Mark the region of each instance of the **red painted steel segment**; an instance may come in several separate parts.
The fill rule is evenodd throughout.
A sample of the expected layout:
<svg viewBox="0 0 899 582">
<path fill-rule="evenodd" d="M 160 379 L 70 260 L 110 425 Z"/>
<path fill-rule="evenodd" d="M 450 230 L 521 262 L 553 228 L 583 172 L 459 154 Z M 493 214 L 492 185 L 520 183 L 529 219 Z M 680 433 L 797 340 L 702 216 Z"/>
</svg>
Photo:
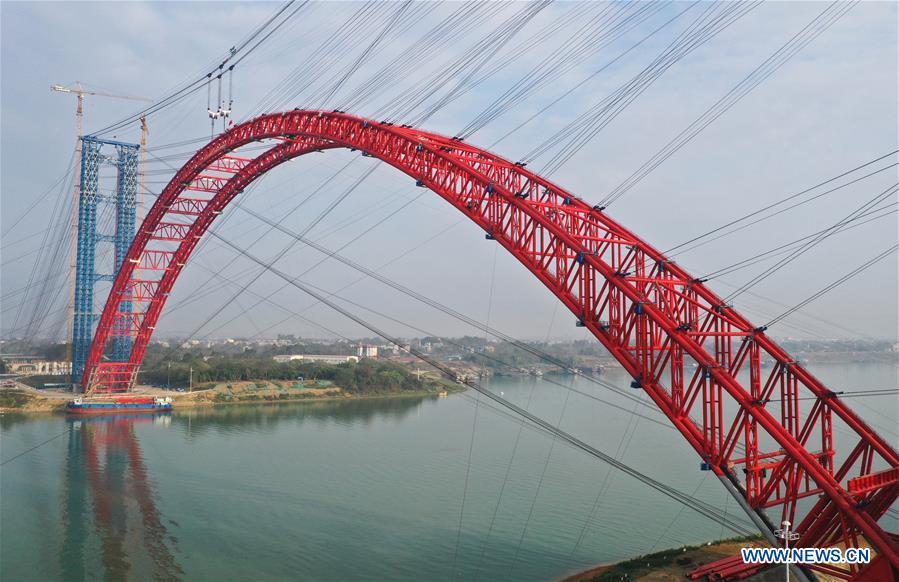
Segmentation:
<svg viewBox="0 0 899 582">
<path fill-rule="evenodd" d="M 202 235 L 233 197 L 260 176 L 279 164 L 305 153 L 338 147 L 358 149 L 397 168 L 451 203 L 518 259 L 561 300 L 630 373 L 716 474 L 738 481 L 737 464 L 744 468 L 746 499 L 753 508 L 781 506 L 781 517 L 795 522 L 798 500 L 817 495 L 820 499 L 799 524 L 802 545 L 856 545 L 861 534 L 899 571 L 895 541 L 876 523 L 898 495 L 890 480 L 867 479 L 865 491 L 849 492 L 840 483 L 899 467 L 898 454 L 845 404 L 769 338 L 704 285 L 605 214 L 519 165 L 454 139 L 414 129 L 380 123 L 337 112 L 295 110 L 261 117 L 237 126 L 211 141 L 178 171 L 148 214 L 117 277 L 101 318 L 83 378 L 84 386 L 115 390 L 129 387 L 134 379 L 170 289 Z M 107 338 L 127 334 L 135 339 L 129 362 L 101 362 Z M 858 440 L 844 459 L 838 459 L 833 441 L 834 415 Z M 231 153 L 250 142 L 276 139 L 274 146 L 254 159 L 233 157 Z M 133 272 L 146 266 L 161 276 L 155 280 L 133 280 Z M 801 391 L 816 397 L 803 417 L 799 397 Z M 118 312 L 122 299 L 134 303 L 134 313 Z M 761 365 L 763 355 L 775 363 L 766 378 Z M 176 248 L 151 248 L 147 245 L 172 245 Z M 699 421 L 690 413 L 702 409 Z"/>
</svg>

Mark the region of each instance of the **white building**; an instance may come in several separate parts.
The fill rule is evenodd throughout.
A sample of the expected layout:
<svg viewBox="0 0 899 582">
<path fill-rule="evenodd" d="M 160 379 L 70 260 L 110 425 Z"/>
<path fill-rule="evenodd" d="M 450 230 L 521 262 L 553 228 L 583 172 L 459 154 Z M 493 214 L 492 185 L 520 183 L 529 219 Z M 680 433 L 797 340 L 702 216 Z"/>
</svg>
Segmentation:
<svg viewBox="0 0 899 582">
<path fill-rule="evenodd" d="M 361 358 L 378 358 L 378 346 L 365 344 L 360 344 L 357 349 L 357 355 Z"/>
<path fill-rule="evenodd" d="M 10 357 L 5 357 L 7 368 L 10 373 L 26 376 L 31 375 L 42 375 L 63 376 L 71 374 L 71 363 L 67 361 L 49 361 L 34 357 L 23 356 L 19 357 L 14 356 Z"/>
<path fill-rule="evenodd" d="M 332 364 L 342 364 L 359 361 L 359 357 L 355 356 L 331 355 L 294 354 L 276 355 L 272 357 L 276 362 L 285 363 L 292 361 L 299 361 Z"/>
</svg>

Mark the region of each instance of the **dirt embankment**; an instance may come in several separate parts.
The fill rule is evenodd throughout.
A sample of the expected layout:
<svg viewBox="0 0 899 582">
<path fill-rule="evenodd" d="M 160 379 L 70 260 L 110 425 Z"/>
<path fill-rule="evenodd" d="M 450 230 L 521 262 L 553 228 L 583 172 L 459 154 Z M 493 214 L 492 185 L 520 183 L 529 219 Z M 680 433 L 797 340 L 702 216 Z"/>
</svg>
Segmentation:
<svg viewBox="0 0 899 582">
<path fill-rule="evenodd" d="M 71 394 L 54 393 L 45 395 L 31 389 L 11 388 L 0 389 L 0 413 L 48 412 L 59 411 L 64 409 L 67 399 L 71 399 Z"/>
<path fill-rule="evenodd" d="M 341 388 L 326 382 L 261 381 L 253 382 L 240 382 L 222 383 L 202 387 L 198 390 L 187 393 L 178 393 L 174 395 L 175 406 L 179 408 L 223 404 L 296 401 L 301 400 L 349 397 Z M 171 391 L 165 394 L 172 396 Z"/>
<path fill-rule="evenodd" d="M 738 554 L 743 547 L 763 547 L 769 545 L 759 538 L 736 538 L 713 543 L 709 545 L 695 546 L 673 549 L 646 555 L 613 564 L 601 565 L 565 578 L 561 582 L 607 582 L 625 580 L 661 582 L 674 581 L 681 582 L 686 579 L 686 575 L 705 564 Z"/>
</svg>

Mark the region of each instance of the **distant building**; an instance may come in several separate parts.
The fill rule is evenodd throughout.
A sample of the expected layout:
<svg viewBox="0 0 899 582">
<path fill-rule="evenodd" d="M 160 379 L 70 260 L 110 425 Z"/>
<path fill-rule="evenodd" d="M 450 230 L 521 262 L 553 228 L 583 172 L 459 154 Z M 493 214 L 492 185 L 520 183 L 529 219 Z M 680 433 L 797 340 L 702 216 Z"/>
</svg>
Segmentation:
<svg viewBox="0 0 899 582">
<path fill-rule="evenodd" d="M 288 355 L 276 355 L 272 358 L 279 363 L 285 363 L 293 361 L 299 361 L 332 364 L 342 364 L 359 361 L 359 357 L 355 356 L 333 355 L 290 354 Z"/>
<path fill-rule="evenodd" d="M 55 361 L 45 360 L 36 356 L 4 355 L 1 357 L 5 360 L 8 372 L 25 376 L 32 375 L 41 375 L 62 376 L 71 374 L 71 363 L 67 361 Z"/>
<path fill-rule="evenodd" d="M 395 355 L 399 354 L 400 350 L 399 346 L 395 344 L 383 344 L 378 347 L 379 354 L 384 354 L 391 353 Z"/>
<path fill-rule="evenodd" d="M 357 349 L 357 355 L 361 358 L 378 358 L 378 346 L 365 344 L 360 344 Z"/>
</svg>

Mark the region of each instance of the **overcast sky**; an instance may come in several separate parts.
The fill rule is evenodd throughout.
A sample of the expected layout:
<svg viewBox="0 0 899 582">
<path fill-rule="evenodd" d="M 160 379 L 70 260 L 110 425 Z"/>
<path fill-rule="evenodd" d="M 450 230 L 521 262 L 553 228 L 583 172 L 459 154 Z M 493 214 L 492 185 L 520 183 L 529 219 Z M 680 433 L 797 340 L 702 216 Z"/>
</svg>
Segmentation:
<svg viewBox="0 0 899 582">
<path fill-rule="evenodd" d="M 663 250 L 897 149 L 897 4 L 865 1 L 856 6 L 773 75 L 609 208 L 609 214 Z M 270 3 L 2 2 L 2 169 L 2 328 L 5 335 L 32 317 L 27 304 L 12 325 L 46 230 L 69 190 L 51 187 L 65 174 L 74 143 L 74 96 L 49 92 L 49 85 L 80 82 L 99 90 L 157 99 L 202 73 L 279 7 Z M 522 338 L 583 338 L 573 319 L 529 273 L 438 197 L 415 187 L 409 178 L 358 153 L 330 152 L 298 159 L 268 174 L 240 202 L 298 232 L 371 168 L 375 171 L 308 234 L 326 247 L 339 248 L 376 223 L 384 222 L 340 252 L 478 320 Z M 591 203 L 597 202 L 828 6 L 823 2 L 773 2 L 759 6 L 669 69 L 550 178 Z M 342 335 L 356 337 L 371 334 L 315 302 L 277 278 L 213 241 L 206 241 L 178 281 L 156 333 L 161 337 L 183 337 L 205 324 L 194 337 L 274 336 L 279 333 L 326 337 L 329 333 L 266 302 L 251 309 L 261 295 Z M 735 306 L 760 325 L 897 242 L 896 213 L 831 237 L 738 299 Z M 897 264 L 894 254 L 770 330 L 777 336 L 897 338 Z M 264 97 L 294 70 L 317 59 L 318 46 L 335 36 L 360 3 L 312 2 L 236 68 L 234 76 L 234 116 L 238 120 L 259 112 Z M 538 13 L 495 57 L 508 65 L 434 114 L 422 127 L 453 135 L 591 17 L 614 13 L 607 5 L 558 2 Z M 697 277 L 830 226 L 897 181 L 895 167 L 772 219 L 677 257 Z M 363 316 L 401 336 L 481 334 L 462 324 L 340 266 L 297 243 L 276 266 L 326 290 L 353 301 L 420 328 L 413 329 L 367 311 Z M 493 149 L 515 160 L 630 79 L 664 50 L 708 6 L 699 3 Z M 667 4 L 617 41 L 574 62 L 574 66 L 467 139 L 486 147 L 690 5 Z M 209 135 L 206 89 L 150 119 L 151 162 L 147 168 L 147 188 L 155 193 L 199 143 L 157 150 L 151 148 Z M 447 3 L 420 10 L 420 20 L 390 31 L 326 105 L 332 108 L 349 101 L 374 70 L 412 48 L 415 40 L 462 5 Z M 397 4 L 377 4 L 349 48 L 333 55 L 327 73 L 298 80 L 266 108 L 310 107 L 341 66 L 354 62 L 396 14 Z M 489 35 L 525 6 L 519 2 L 498 8 L 447 48 L 435 53 L 350 113 L 373 115 L 383 104 Z M 217 231 L 261 257 L 273 258 L 292 242 L 233 207 Z M 92 132 L 137 110 L 137 102 L 88 96 L 85 129 Z M 722 296 L 772 264 L 769 260 L 709 282 Z M 539 44 L 514 48 L 566 16 L 570 21 Z M 115 133 L 117 139 L 137 141 L 135 125 Z M 248 291 L 226 307 L 222 303 L 249 281 Z M 65 283 L 61 271 L 48 284 L 48 293 Z M 46 330 L 61 318 L 59 310 L 46 317 Z M 288 212 L 313 191 L 315 195 L 295 213 Z M 537 158 L 530 166 L 538 171 L 548 158 Z M 897 162 L 894 154 L 872 170 Z M 200 290 L 216 291 L 192 302 Z M 447 86 L 466 81 L 464 73 Z M 210 277 L 217 271 L 231 282 Z"/>
</svg>

